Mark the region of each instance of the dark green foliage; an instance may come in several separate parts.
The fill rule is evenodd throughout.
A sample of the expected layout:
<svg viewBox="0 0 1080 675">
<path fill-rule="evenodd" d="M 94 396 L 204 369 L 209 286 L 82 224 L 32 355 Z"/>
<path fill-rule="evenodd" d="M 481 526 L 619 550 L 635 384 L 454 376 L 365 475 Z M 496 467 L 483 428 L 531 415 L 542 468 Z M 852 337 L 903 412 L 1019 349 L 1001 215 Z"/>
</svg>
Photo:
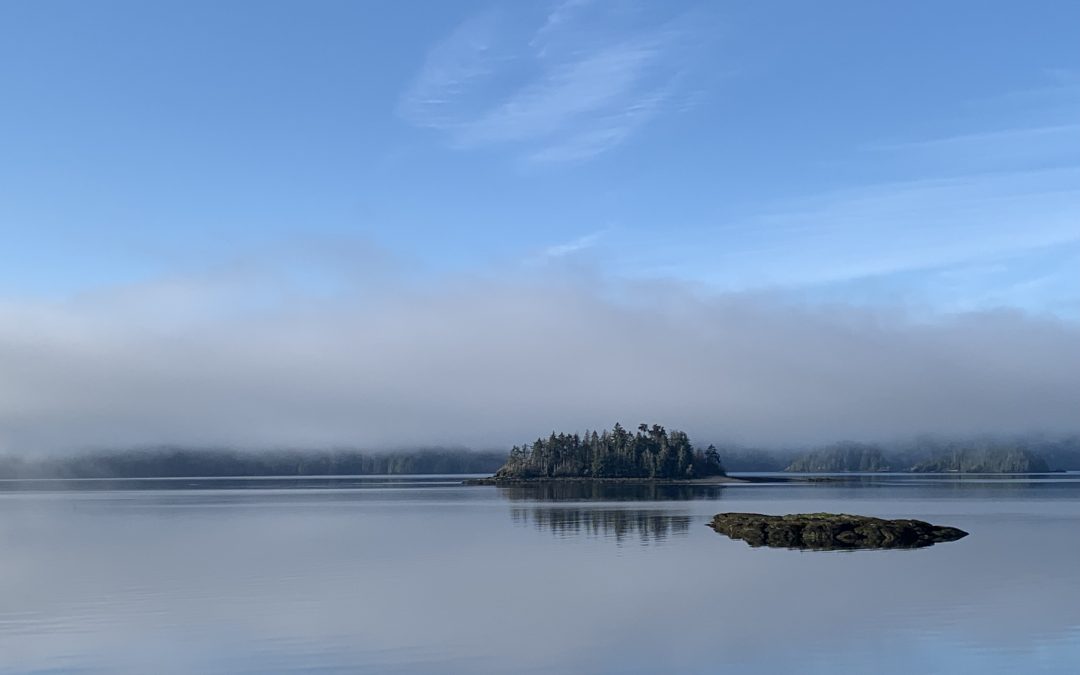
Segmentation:
<svg viewBox="0 0 1080 675">
<path fill-rule="evenodd" d="M 801 456 L 791 463 L 785 470 L 793 472 L 863 472 L 886 471 L 890 469 L 890 464 L 878 446 L 849 442 L 845 442 L 815 450 Z"/>
<path fill-rule="evenodd" d="M 0 458 L 0 478 L 112 478 L 238 476 L 291 476 L 400 474 L 460 474 L 491 473 L 505 461 L 505 453 L 478 452 L 456 449 L 432 449 L 407 452 L 367 453 L 356 451 L 283 451 L 245 452 L 218 450 L 154 449 L 148 450 L 89 454 L 71 457 L 30 460 L 15 458 Z"/>
<path fill-rule="evenodd" d="M 617 423 L 610 432 L 587 432 L 583 435 L 560 433 L 537 439 L 534 443 L 513 447 L 506 463 L 496 474 L 496 478 L 521 479 L 581 477 L 599 478 L 685 479 L 724 475 L 718 452 L 711 444 L 706 450 L 695 449 L 684 431 L 666 431 L 662 426 L 641 424 L 636 433 L 630 433 Z"/>
<path fill-rule="evenodd" d="M 500 484 L 498 489 L 501 496 L 511 502 L 580 502 L 584 501 L 629 502 L 708 500 L 718 499 L 721 486 L 708 483 L 677 483 L 642 481 L 627 479 L 599 481 L 585 478 L 549 481 L 513 480 Z"/>
</svg>

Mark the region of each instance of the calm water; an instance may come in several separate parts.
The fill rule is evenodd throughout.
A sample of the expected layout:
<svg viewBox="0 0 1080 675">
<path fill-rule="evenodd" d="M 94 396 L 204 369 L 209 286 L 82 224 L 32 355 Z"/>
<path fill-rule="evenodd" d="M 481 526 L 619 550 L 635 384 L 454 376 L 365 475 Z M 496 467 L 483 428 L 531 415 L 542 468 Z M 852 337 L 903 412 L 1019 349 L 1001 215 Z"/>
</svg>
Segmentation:
<svg viewBox="0 0 1080 675">
<path fill-rule="evenodd" d="M 0 484 L 0 673 L 65 672 L 189 673 L 242 672 L 500 673 L 713 672 L 754 673 L 1080 673 L 1080 475 L 1018 480 L 881 476 L 849 484 L 769 485 L 684 489 L 611 488 L 542 490 L 460 486 L 459 477 L 256 480 L 101 481 Z M 704 523 L 717 511 L 773 512 L 840 511 L 887 517 L 912 516 L 963 528 L 972 535 L 958 542 L 912 551 L 808 552 L 752 548 L 712 532 Z"/>
</svg>

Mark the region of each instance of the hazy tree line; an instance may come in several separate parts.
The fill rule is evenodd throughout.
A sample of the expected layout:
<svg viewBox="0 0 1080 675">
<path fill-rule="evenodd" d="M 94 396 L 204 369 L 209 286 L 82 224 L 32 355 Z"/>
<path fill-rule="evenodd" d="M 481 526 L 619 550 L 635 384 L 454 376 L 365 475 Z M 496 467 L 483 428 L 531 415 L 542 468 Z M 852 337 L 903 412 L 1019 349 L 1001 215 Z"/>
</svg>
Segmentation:
<svg viewBox="0 0 1080 675">
<path fill-rule="evenodd" d="M 1041 455 L 1022 447 L 1008 445 L 984 447 L 956 447 L 939 453 L 914 465 L 911 470 L 915 472 L 1005 473 L 1038 473 L 1050 471 L 1049 465 Z"/>
<path fill-rule="evenodd" d="M 883 471 L 1035 472 L 1050 470 L 1080 470 L 1080 436 L 950 439 L 923 436 L 909 441 L 879 444 L 845 442 L 805 449 L 759 449 L 732 445 L 700 451 L 692 446 L 685 433 L 642 424 L 633 435 L 618 425 L 610 431 L 580 435 L 555 434 L 505 452 L 475 452 L 458 448 L 384 452 L 346 450 L 245 452 L 230 450 L 166 448 L 88 453 L 62 457 L 0 457 L 0 478 L 99 478 L 228 476 L 285 476 L 403 474 L 490 474 L 498 470 L 506 477 L 591 477 L 678 478 L 716 475 L 724 470 L 739 472 L 788 471 Z"/>
<path fill-rule="evenodd" d="M 704 450 L 694 448 L 685 432 L 673 430 L 669 433 L 663 426 L 640 424 L 636 433 L 631 433 L 617 423 L 611 431 L 578 434 L 552 433 L 548 438 L 539 438 L 532 443 L 513 447 L 505 464 L 496 475 L 505 478 L 547 478 L 570 477 L 676 479 L 696 478 L 725 474 L 716 447 L 710 446 Z"/>
<path fill-rule="evenodd" d="M 1062 470 L 1080 470 L 1080 437 L 1047 438 L 1043 437 L 990 437 L 957 439 L 923 436 L 911 440 L 880 444 L 849 442 L 834 443 L 805 450 L 789 449 L 755 449 L 732 446 L 720 448 L 721 461 L 729 471 L 742 472 L 778 471 L 801 472 L 864 472 L 868 471 L 998 473 L 1029 473 Z"/>
<path fill-rule="evenodd" d="M 891 464 L 880 447 L 863 443 L 845 442 L 806 453 L 793 460 L 784 470 L 794 472 L 832 472 L 855 471 L 860 472 L 883 471 L 891 469 Z"/>
<path fill-rule="evenodd" d="M 405 452 L 315 451 L 282 451 L 244 452 L 224 450 L 152 449 L 151 450 L 91 453 L 67 457 L 32 459 L 9 457 L 0 459 L 0 478 L 111 478 L 144 477 L 368 475 L 383 474 L 490 474 L 500 467 L 506 459 L 505 452 L 476 452 L 460 449 L 429 449 Z"/>
</svg>

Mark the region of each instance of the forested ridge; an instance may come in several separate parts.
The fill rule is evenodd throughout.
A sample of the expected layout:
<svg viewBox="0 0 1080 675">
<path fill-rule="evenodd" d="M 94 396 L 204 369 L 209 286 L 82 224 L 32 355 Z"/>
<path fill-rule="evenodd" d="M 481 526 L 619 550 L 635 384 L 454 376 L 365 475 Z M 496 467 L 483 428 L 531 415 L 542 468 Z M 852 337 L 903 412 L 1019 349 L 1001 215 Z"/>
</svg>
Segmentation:
<svg viewBox="0 0 1080 675">
<path fill-rule="evenodd" d="M 634 434 L 617 425 L 611 431 L 551 435 L 506 451 L 472 451 L 461 448 L 434 448 L 392 451 L 326 450 L 276 450 L 250 451 L 167 447 L 89 452 L 65 456 L 0 456 L 0 478 L 133 478 L 142 477 L 371 475 L 376 474 L 492 474 L 498 470 L 500 477 L 694 478 L 721 474 L 724 470 L 740 472 L 786 471 L 927 471 L 1019 473 L 1052 470 L 1080 470 L 1080 436 L 1047 438 L 1033 437 L 966 439 L 917 438 L 911 441 L 885 444 L 843 442 L 806 449 L 764 449 L 735 446 L 694 448 L 685 433 L 641 424 Z"/>
<path fill-rule="evenodd" d="M 575 478 L 615 478 L 686 479 L 725 475 L 716 448 L 710 445 L 704 450 L 694 448 L 686 433 L 674 430 L 670 431 L 659 425 L 641 424 L 634 434 L 617 424 L 609 431 L 587 431 L 583 434 L 552 433 L 546 438 L 539 438 L 532 443 L 513 447 L 505 464 L 496 474 L 496 479 Z"/>
<path fill-rule="evenodd" d="M 795 459 L 785 470 L 791 472 L 866 472 L 885 471 L 891 469 L 891 464 L 879 447 L 867 444 L 847 442 L 811 451 Z"/>
<path fill-rule="evenodd" d="M 367 452 L 347 450 L 270 451 L 252 452 L 221 450 L 161 448 L 153 449 L 89 453 L 67 457 L 39 458 L 0 457 L 0 478 L 97 478 L 289 476 L 402 474 L 477 474 L 494 472 L 505 460 L 506 452 L 475 452 L 462 449 L 429 449 L 389 452 Z"/>
<path fill-rule="evenodd" d="M 847 442 L 843 442 L 817 448 L 796 456 L 784 470 L 791 472 L 857 472 L 880 471 L 920 472 L 995 473 L 1038 473 L 1053 470 L 1074 470 L 1080 467 L 1080 442 L 1076 437 L 1056 440 L 1013 438 L 938 439 L 934 438 L 920 438 L 912 441 L 887 445 Z"/>
<path fill-rule="evenodd" d="M 1008 448 L 965 448 L 943 453 L 921 462 L 912 467 L 912 472 L 950 472 L 973 473 L 1037 473 L 1050 471 L 1049 466 L 1043 457 L 1027 449 L 1010 447 Z"/>
</svg>

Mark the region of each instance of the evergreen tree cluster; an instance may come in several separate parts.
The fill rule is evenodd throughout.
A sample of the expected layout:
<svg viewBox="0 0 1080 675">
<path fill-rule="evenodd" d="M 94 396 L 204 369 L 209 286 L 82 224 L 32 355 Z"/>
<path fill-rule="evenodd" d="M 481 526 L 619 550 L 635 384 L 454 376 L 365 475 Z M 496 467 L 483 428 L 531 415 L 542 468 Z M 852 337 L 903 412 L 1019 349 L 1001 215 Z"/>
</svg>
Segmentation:
<svg viewBox="0 0 1080 675">
<path fill-rule="evenodd" d="M 684 479 L 724 475 L 717 450 L 711 445 L 704 451 L 693 447 L 686 433 L 673 430 L 669 432 L 661 426 L 640 424 L 636 433 L 631 433 L 617 423 L 611 431 L 577 434 L 553 433 L 547 438 L 538 438 L 534 443 L 512 447 L 507 463 L 496 473 L 496 478 L 554 478 L 573 477 L 606 478 Z"/>
</svg>

